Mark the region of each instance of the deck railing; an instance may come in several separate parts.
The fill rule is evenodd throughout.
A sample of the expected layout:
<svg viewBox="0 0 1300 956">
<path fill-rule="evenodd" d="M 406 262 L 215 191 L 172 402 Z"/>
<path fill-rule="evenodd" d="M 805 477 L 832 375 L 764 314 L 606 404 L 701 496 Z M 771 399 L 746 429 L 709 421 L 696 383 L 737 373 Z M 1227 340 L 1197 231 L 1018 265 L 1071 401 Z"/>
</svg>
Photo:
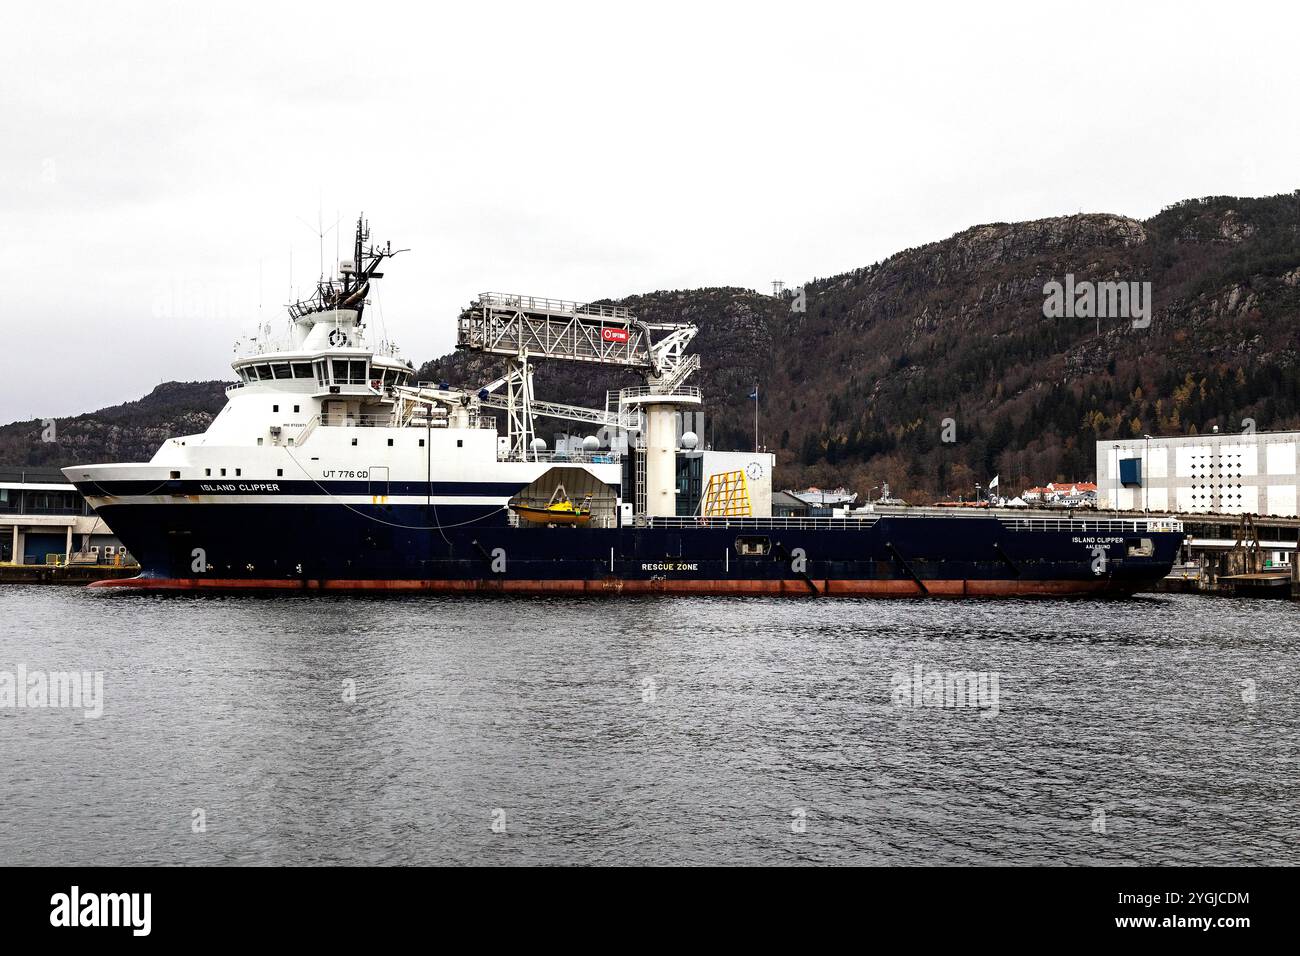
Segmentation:
<svg viewBox="0 0 1300 956">
<path fill-rule="evenodd" d="M 618 453 L 607 451 L 585 452 L 587 451 L 565 452 L 548 450 L 535 452 L 531 451 L 520 453 L 515 452 L 498 455 L 498 461 L 527 461 L 548 462 L 561 464 L 570 463 L 616 464 L 621 461 L 622 456 Z"/>
<path fill-rule="evenodd" d="M 574 301 L 522 295 L 484 292 L 480 294 L 478 301 L 480 305 L 496 308 L 511 308 L 526 312 L 538 312 L 568 314 L 613 319 L 625 321 L 631 318 L 631 311 L 625 307 L 578 302 Z"/>
<path fill-rule="evenodd" d="M 731 517 L 645 517 L 646 526 L 668 528 L 704 527 L 793 529 L 868 528 L 881 519 L 915 520 L 923 518 L 950 518 L 962 520 L 995 517 L 1010 531 L 1098 533 L 1178 532 L 1182 530 L 1180 522 L 1164 517 L 1145 519 L 1099 519 L 1077 520 L 1050 518 L 1027 518 L 994 516 L 987 513 L 958 513 L 935 509 L 917 509 L 912 512 L 901 510 L 882 513 L 857 513 L 845 517 L 800 516 L 735 518 Z"/>
<path fill-rule="evenodd" d="M 1182 532 L 1182 522 L 1166 518 L 1107 519 L 1101 518 L 1075 519 L 1018 517 L 1000 519 L 1005 527 L 1013 531 L 1034 531 L 1123 533 L 1154 532 Z"/>
<path fill-rule="evenodd" d="M 879 520 L 879 516 L 868 516 L 845 518 L 796 516 L 778 517 L 671 517 L 649 516 L 645 518 L 645 526 L 653 528 L 725 528 L 741 530 L 752 529 L 862 529 L 870 527 Z"/>
</svg>

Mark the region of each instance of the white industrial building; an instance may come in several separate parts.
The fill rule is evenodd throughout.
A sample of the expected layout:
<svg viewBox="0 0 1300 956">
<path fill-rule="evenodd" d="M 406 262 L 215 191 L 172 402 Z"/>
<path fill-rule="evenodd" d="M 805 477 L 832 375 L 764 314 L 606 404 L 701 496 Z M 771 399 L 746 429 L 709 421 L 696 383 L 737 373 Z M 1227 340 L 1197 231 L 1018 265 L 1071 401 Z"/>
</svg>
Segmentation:
<svg viewBox="0 0 1300 956">
<path fill-rule="evenodd" d="M 57 468 L 27 468 L 19 471 L 0 471 L 0 564 L 37 565 L 58 562 L 66 563 L 75 555 L 81 555 L 84 563 L 115 563 L 129 559 L 127 552 L 110 528 L 91 510 L 83 497 Z"/>
<path fill-rule="evenodd" d="M 1300 432 L 1212 433 L 1195 436 L 1142 438 L 1096 442 L 1099 507 L 1154 512 L 1249 514 L 1289 517 L 1297 515 L 1297 485 Z"/>
</svg>

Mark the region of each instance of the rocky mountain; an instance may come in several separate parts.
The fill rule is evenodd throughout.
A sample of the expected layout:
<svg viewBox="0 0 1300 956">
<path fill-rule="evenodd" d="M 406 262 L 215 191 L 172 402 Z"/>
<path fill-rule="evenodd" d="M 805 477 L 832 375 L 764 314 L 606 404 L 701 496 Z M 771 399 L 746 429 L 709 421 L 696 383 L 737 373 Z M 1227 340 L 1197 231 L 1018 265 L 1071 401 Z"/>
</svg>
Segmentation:
<svg viewBox="0 0 1300 956">
<path fill-rule="evenodd" d="M 982 225 L 842 275 L 812 280 L 778 298 L 735 287 L 657 292 L 619 300 L 646 319 L 688 319 L 701 328 L 692 348 L 704 356 L 705 442 L 722 448 L 753 445 L 752 385 L 760 384 L 760 441 L 778 454 L 781 485 L 846 484 L 864 493 L 884 482 L 912 501 L 965 493 L 999 473 L 1004 488 L 1093 475 L 1096 440 L 1152 434 L 1190 434 L 1213 427 L 1238 431 L 1249 418 L 1259 430 L 1300 427 L 1300 197 L 1298 193 L 1259 199 L 1212 197 L 1181 202 L 1144 221 L 1104 213 Z M 163 386 L 141 402 L 58 423 L 62 434 L 77 435 L 81 446 L 39 447 L 39 422 L 0 428 L 0 464 L 40 464 L 62 459 L 147 457 L 166 434 L 192 432 L 221 405 L 219 382 Z M 568 403 L 603 405 L 604 391 L 629 381 L 605 370 L 555 363 L 538 367 L 537 393 Z M 455 352 L 424 364 L 420 378 L 478 385 L 497 377 L 497 362 Z M 1093 315 L 1083 289 L 1114 307 L 1119 286 L 1133 294 L 1126 315 Z M 1065 313 L 1046 305 L 1053 282 L 1073 293 Z"/>
<path fill-rule="evenodd" d="M 29 466 L 62 467 L 78 463 L 148 461 L 167 438 L 203 432 L 224 404 L 226 381 L 162 383 L 143 399 L 68 418 L 16 422 L 0 427 L 0 466 L 10 468 Z"/>
</svg>

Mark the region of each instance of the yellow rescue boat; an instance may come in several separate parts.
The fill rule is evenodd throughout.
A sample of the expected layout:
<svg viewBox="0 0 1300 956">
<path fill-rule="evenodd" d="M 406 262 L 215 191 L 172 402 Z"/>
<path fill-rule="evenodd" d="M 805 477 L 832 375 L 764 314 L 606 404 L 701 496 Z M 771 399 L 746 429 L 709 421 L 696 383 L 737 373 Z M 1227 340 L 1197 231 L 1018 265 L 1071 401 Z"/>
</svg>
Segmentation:
<svg viewBox="0 0 1300 956">
<path fill-rule="evenodd" d="M 510 507 L 521 519 L 534 523 L 558 525 L 585 525 L 591 520 L 590 496 L 580 505 L 575 505 L 569 498 L 561 484 L 556 489 L 549 502 L 545 506 L 528 504 L 521 502 L 511 502 Z"/>
</svg>

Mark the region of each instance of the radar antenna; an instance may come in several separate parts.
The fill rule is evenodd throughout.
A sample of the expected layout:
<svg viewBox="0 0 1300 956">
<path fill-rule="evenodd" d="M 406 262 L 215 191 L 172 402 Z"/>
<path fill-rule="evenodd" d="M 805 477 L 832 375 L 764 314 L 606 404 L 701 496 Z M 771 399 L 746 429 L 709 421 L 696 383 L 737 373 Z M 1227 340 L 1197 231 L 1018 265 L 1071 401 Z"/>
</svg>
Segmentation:
<svg viewBox="0 0 1300 956">
<path fill-rule="evenodd" d="M 370 242 L 369 225 L 362 214 L 357 220 L 353 259 L 340 263 L 338 279 L 318 279 L 316 290 L 310 298 L 291 304 L 288 311 L 294 320 L 310 313 L 347 308 L 356 311 L 358 325 L 365 307 L 371 281 L 384 277 L 379 267 L 383 261 L 407 250 L 392 250 L 390 241 L 381 247 Z"/>
</svg>

